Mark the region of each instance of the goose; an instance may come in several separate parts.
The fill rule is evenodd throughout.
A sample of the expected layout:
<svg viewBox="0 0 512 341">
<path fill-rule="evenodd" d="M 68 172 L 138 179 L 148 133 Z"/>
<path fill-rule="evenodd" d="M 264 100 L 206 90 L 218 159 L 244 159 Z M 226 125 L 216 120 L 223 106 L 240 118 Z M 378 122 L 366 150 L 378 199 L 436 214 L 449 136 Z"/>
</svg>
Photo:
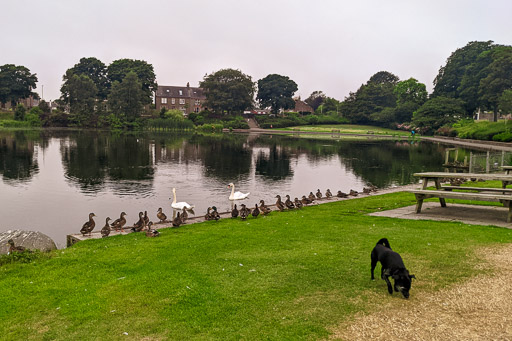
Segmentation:
<svg viewBox="0 0 512 341">
<path fill-rule="evenodd" d="M 277 199 L 276 203 L 276 207 L 281 211 L 283 211 L 285 208 L 285 206 L 281 199 L 281 196 L 279 195 L 276 196 Z"/>
<path fill-rule="evenodd" d="M 310 193 L 308 197 L 311 203 L 315 201 L 316 199 L 315 195 L 311 192 Z"/>
<path fill-rule="evenodd" d="M 345 193 L 340 190 L 337 192 L 337 197 L 341 198 L 345 198 L 348 197 L 348 194 Z"/>
<path fill-rule="evenodd" d="M 287 200 L 286 198 L 285 204 L 288 209 L 292 209 L 296 207 L 295 206 L 293 202 L 291 200 L 289 195 L 286 195 Z"/>
<path fill-rule="evenodd" d="M 13 239 L 9 239 L 7 243 L 9 245 L 9 249 L 8 254 L 10 254 L 14 252 L 24 252 L 28 250 L 25 247 L 21 246 L 15 246 Z"/>
<path fill-rule="evenodd" d="M 217 210 L 216 206 L 212 206 L 212 208 L 213 212 L 211 213 L 212 219 L 218 221 L 220 218 L 220 216 Z"/>
<path fill-rule="evenodd" d="M 320 199 L 322 198 L 322 194 L 318 188 L 317 191 L 316 196 L 319 200 Z"/>
<path fill-rule="evenodd" d="M 211 213 L 210 214 L 210 210 L 213 208 L 209 207 L 207 209 L 207 213 L 205 215 L 205 220 L 208 221 L 213 219 L 213 217 Z"/>
<path fill-rule="evenodd" d="M 167 218 L 167 216 L 162 212 L 162 208 L 159 208 L 157 212 L 157 216 L 160 221 L 160 223 L 162 223 L 166 222 Z"/>
<path fill-rule="evenodd" d="M 160 236 L 160 232 L 155 229 L 151 228 L 151 227 L 153 224 L 154 223 L 150 221 L 148 224 L 148 230 L 146 232 L 146 236 L 149 237 L 156 237 Z"/>
<path fill-rule="evenodd" d="M 294 202 L 295 206 L 299 209 L 303 207 L 303 205 L 301 201 L 298 201 L 300 200 L 296 197 L 294 200 Z"/>
<path fill-rule="evenodd" d="M 90 213 L 89 215 L 89 219 L 85 224 L 84 222 L 83 226 L 80 231 L 83 235 L 84 237 L 88 232 L 90 236 L 95 226 L 95 222 L 93 219 L 94 216 L 95 218 L 95 214 L 94 213 Z"/>
<path fill-rule="evenodd" d="M 332 197 L 332 194 L 330 190 L 331 189 L 327 189 L 325 194 L 326 198 L 328 198 Z"/>
<path fill-rule="evenodd" d="M 144 213 L 143 212 L 139 212 L 139 220 L 135 223 L 131 229 L 132 232 L 138 232 L 142 231 L 145 226 L 144 215 Z"/>
<path fill-rule="evenodd" d="M 250 194 L 250 192 L 246 193 L 238 192 L 240 191 L 235 192 L 235 185 L 232 183 L 231 182 L 228 186 L 228 188 L 231 188 L 231 193 L 229 197 L 229 200 L 242 200 L 247 198 Z"/>
<path fill-rule="evenodd" d="M 184 207 L 181 214 L 181 218 L 182 224 L 185 224 L 188 219 L 188 214 L 185 208 Z"/>
<path fill-rule="evenodd" d="M 272 210 L 268 207 L 265 204 L 264 200 L 260 200 L 260 211 L 265 215 L 269 214 Z"/>
<path fill-rule="evenodd" d="M 240 218 L 243 220 L 247 219 L 248 215 L 250 214 L 250 210 L 248 208 L 247 209 L 245 204 L 241 204 L 240 214 Z"/>
<path fill-rule="evenodd" d="M 253 212 L 251 213 L 254 218 L 258 218 L 257 217 L 260 213 L 260 211 L 257 204 L 255 204 L 255 208 L 251 211 Z"/>
<path fill-rule="evenodd" d="M 112 218 L 108 217 L 107 216 L 105 225 L 101 230 L 102 239 L 103 238 L 108 237 L 111 231 L 111 229 L 109 225 L 109 222 L 111 219 Z"/>
<path fill-rule="evenodd" d="M 233 218 L 237 218 L 239 214 L 239 209 L 238 211 L 237 206 L 235 203 L 234 207 L 231 212 L 231 217 Z"/>
<path fill-rule="evenodd" d="M 123 232 L 124 232 L 123 226 L 126 224 L 126 220 L 125 216 L 128 215 L 124 212 L 123 211 L 120 215 L 120 218 L 116 219 L 112 224 L 111 222 L 111 227 L 112 227 L 117 231 L 115 232 L 119 232 L 120 229 L 122 233 Z"/>
<path fill-rule="evenodd" d="M 180 212 L 178 212 L 176 217 L 173 219 L 172 224 L 173 227 L 179 227 L 182 223 L 182 218 L 180 214 Z"/>
<path fill-rule="evenodd" d="M 196 206 L 192 205 L 191 205 L 185 202 L 176 202 L 176 189 L 174 188 L 172 189 L 173 195 L 173 201 L 171 205 L 172 208 L 182 210 L 183 208 L 187 208 L 185 209 L 190 210 L 194 208 Z"/>
</svg>

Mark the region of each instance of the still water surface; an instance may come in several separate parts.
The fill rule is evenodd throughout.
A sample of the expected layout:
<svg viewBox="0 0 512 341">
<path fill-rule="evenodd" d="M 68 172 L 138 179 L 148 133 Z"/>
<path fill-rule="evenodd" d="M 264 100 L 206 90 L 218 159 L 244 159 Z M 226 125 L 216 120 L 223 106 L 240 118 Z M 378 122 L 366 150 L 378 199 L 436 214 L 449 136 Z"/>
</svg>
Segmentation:
<svg viewBox="0 0 512 341">
<path fill-rule="evenodd" d="M 347 192 L 351 189 L 361 191 L 363 187 L 372 184 L 382 188 L 413 183 L 413 172 L 442 170 L 444 147 L 435 144 L 366 140 L 322 140 L 280 136 L 232 135 L 210 136 L 170 134 L 138 135 L 113 135 L 109 133 L 56 131 L 18 132 L 0 132 L 0 208 L 2 215 L 0 230 L 19 229 L 38 230 L 52 237 L 60 247 L 64 247 L 66 234 L 78 233 L 90 212 L 95 212 L 97 229 L 101 229 L 107 216 L 116 219 L 122 210 L 126 212 L 129 226 L 138 220 L 138 212 L 146 210 L 153 221 L 157 221 L 156 212 L 160 206 L 168 216 L 172 215 L 169 198 L 173 187 L 177 189 L 178 201 L 185 201 L 196 206 L 196 215 L 204 215 L 207 207 L 214 205 L 221 211 L 229 210 L 231 206 L 227 185 L 231 182 L 235 183 L 237 191 L 251 192 L 249 199 L 242 201 L 251 207 L 261 199 L 273 204 L 277 194 L 299 197 L 319 189 L 323 192 L 329 187 L 334 194 L 339 190 Z"/>
</svg>

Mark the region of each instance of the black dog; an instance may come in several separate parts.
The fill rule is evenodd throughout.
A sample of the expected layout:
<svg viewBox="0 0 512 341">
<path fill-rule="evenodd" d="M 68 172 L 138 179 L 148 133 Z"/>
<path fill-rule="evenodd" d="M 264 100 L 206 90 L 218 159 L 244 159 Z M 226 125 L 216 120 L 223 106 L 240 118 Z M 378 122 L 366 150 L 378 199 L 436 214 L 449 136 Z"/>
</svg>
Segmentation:
<svg viewBox="0 0 512 341">
<path fill-rule="evenodd" d="M 374 280 L 374 270 L 379 260 L 382 266 L 381 273 L 381 278 L 385 280 L 387 284 L 389 294 L 394 293 L 388 277 L 392 277 L 394 280 L 394 288 L 395 292 L 401 292 L 406 299 L 409 298 L 409 291 L 411 287 L 411 282 L 415 275 L 410 275 L 408 270 L 405 267 L 402 259 L 400 255 L 392 250 L 387 239 L 382 237 L 377 243 L 371 253 L 371 279 Z"/>
</svg>

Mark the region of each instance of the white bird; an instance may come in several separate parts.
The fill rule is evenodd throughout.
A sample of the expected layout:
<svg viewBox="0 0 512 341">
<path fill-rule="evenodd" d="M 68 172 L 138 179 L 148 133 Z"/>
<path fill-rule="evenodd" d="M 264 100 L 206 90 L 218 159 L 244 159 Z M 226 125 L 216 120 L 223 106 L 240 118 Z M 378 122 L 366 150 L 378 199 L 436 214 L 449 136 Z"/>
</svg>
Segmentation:
<svg viewBox="0 0 512 341">
<path fill-rule="evenodd" d="M 231 188 L 231 193 L 229 197 L 229 200 L 241 200 L 246 198 L 249 196 L 250 192 L 246 193 L 238 192 L 240 191 L 235 192 L 235 187 L 233 183 L 228 184 L 228 188 Z"/>
<path fill-rule="evenodd" d="M 195 207 L 194 205 L 190 205 L 186 202 L 176 202 L 176 192 L 175 188 L 172 189 L 173 195 L 173 201 L 171 205 L 172 208 L 176 209 L 183 210 L 183 208 L 190 210 L 194 208 Z"/>
</svg>

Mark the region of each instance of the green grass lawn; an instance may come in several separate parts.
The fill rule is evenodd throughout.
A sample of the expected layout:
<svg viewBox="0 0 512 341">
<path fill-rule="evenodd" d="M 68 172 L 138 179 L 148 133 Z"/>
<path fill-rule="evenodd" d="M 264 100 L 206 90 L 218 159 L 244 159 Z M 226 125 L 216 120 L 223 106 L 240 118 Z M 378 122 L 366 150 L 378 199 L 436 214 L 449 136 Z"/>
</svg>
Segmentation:
<svg viewBox="0 0 512 341">
<path fill-rule="evenodd" d="M 340 125 L 328 125 L 302 126 L 288 127 L 283 129 L 289 130 L 298 130 L 306 132 L 332 132 L 333 129 L 337 129 L 340 130 L 340 133 L 359 134 L 367 134 L 369 131 L 373 134 L 378 134 L 395 135 L 406 136 L 410 135 L 410 132 L 398 130 L 395 130 L 373 126 L 359 125 L 342 124 Z"/>
<path fill-rule="evenodd" d="M 158 340 L 163 339 L 188 340 L 208 339 L 231 340 L 294 340 L 327 338 L 331 329 L 360 312 L 369 312 L 381 303 L 401 303 L 403 299 L 396 294 L 390 297 L 382 280 L 370 281 L 370 252 L 380 238 L 387 237 L 392 247 L 401 254 L 407 267 L 417 278 L 413 284 L 409 301 L 413 310 L 415 298 L 466 279 L 483 271 L 475 252 L 478 248 L 512 242 L 512 230 L 447 222 L 417 221 L 365 216 L 370 212 L 415 204 L 414 195 L 407 193 L 397 193 L 338 202 L 282 213 L 274 212 L 267 217 L 251 218 L 245 221 L 227 219 L 162 230 L 160 238 L 147 238 L 140 233 L 81 242 L 68 249 L 59 250 L 50 257 L 42 257 L 29 264 L 9 263 L 0 267 L 0 336 L 5 339 L 83 340 L 100 339 Z"/>
<path fill-rule="evenodd" d="M 11 112 L 0 111 L 0 120 L 13 120 L 14 118 L 14 114 L 15 113 Z"/>
</svg>

